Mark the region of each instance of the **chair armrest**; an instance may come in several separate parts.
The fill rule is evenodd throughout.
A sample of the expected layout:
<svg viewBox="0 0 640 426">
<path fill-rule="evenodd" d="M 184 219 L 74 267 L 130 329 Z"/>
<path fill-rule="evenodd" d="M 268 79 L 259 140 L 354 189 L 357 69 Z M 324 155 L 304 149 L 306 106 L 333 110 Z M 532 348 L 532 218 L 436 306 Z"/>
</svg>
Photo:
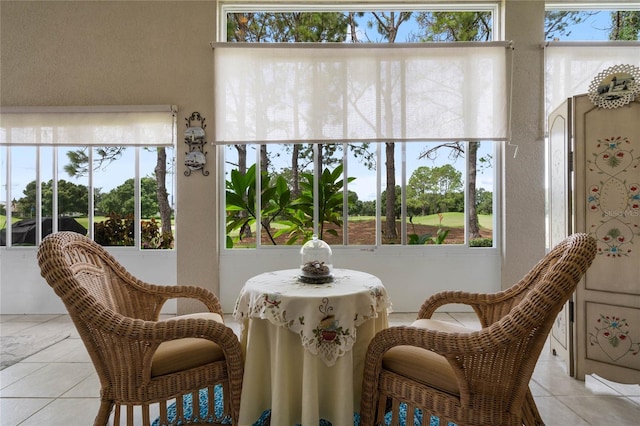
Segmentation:
<svg viewBox="0 0 640 426">
<path fill-rule="evenodd" d="M 151 319 L 157 320 L 159 316 L 161 308 L 166 301 L 177 298 L 186 298 L 198 300 L 204 304 L 209 311 L 223 315 L 223 310 L 220 302 L 217 296 L 212 292 L 202 287 L 187 285 L 163 285 L 151 284 L 140 280 L 129 274 L 122 277 L 127 285 L 136 291 L 138 295 L 148 299 L 149 306 L 154 306 L 154 314 Z"/>
<path fill-rule="evenodd" d="M 502 336 L 498 338 L 489 334 L 497 332 L 492 328 L 466 333 L 453 333 L 410 326 L 395 326 L 379 331 L 369 345 L 367 356 L 381 359 L 385 352 L 396 346 L 409 345 L 429 350 L 448 358 L 476 354 L 494 352 L 509 344 L 517 336 Z"/>
<path fill-rule="evenodd" d="M 157 320 L 162 306 L 167 300 L 177 298 L 190 298 L 198 300 L 205 304 L 209 311 L 223 315 L 222 308 L 218 298 L 215 294 L 204 288 L 196 286 L 186 285 L 160 285 L 148 283 L 141 280 L 134 276 L 129 272 L 112 257 L 107 252 L 101 260 L 110 267 L 115 274 L 120 278 L 121 282 L 143 299 L 147 299 L 142 304 L 148 307 L 148 314 L 143 316 L 143 318 Z M 152 313 L 151 317 L 147 316 Z"/>
<path fill-rule="evenodd" d="M 202 287 L 185 285 L 170 286 L 166 286 L 142 283 L 146 287 L 146 291 L 150 293 L 163 298 L 165 303 L 168 300 L 178 298 L 187 298 L 197 300 L 204 304 L 210 312 L 217 313 L 223 316 L 223 310 L 220 302 L 217 296 L 212 292 Z"/>
<path fill-rule="evenodd" d="M 437 309 L 448 304 L 458 304 L 473 305 L 480 295 L 459 291 L 443 291 L 433 295 L 427 299 L 423 303 L 418 313 L 418 319 L 430 319 Z"/>
<path fill-rule="evenodd" d="M 463 304 L 472 307 L 481 323 L 482 327 L 486 327 L 497 321 L 509 312 L 513 305 L 519 300 L 517 297 L 523 289 L 514 286 L 507 290 L 494 293 L 473 293 L 461 291 L 445 291 L 437 293 L 428 298 L 422 305 L 418 313 L 418 319 L 430 319 L 437 309 L 448 304 Z"/>
<path fill-rule="evenodd" d="M 158 345 L 163 342 L 183 338 L 205 338 L 221 345 L 230 340 L 238 342 L 237 335 L 225 324 L 214 320 L 203 318 L 180 318 L 167 321 L 148 321 L 124 316 L 105 311 L 103 315 L 99 315 L 91 319 L 93 326 L 101 329 L 103 333 L 110 334 L 116 338 L 147 342 L 152 345 Z"/>
</svg>

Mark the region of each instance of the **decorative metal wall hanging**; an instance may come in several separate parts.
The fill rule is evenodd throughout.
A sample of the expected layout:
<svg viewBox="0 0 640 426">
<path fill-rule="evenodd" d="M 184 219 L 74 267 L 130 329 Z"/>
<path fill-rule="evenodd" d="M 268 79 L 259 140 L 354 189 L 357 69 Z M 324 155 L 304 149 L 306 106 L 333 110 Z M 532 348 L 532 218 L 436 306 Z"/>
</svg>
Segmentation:
<svg viewBox="0 0 640 426">
<path fill-rule="evenodd" d="M 204 176 L 208 176 L 210 172 L 203 169 L 206 164 L 206 155 L 207 153 L 204 149 L 206 142 L 206 134 L 204 130 L 207 124 L 204 124 L 205 118 L 201 116 L 199 112 L 193 112 L 190 117 L 185 118 L 187 128 L 184 134 L 185 138 L 185 142 L 188 146 L 189 150 L 186 154 L 185 165 L 189 169 L 184 172 L 185 176 L 191 175 L 191 171 L 200 170 Z"/>
<path fill-rule="evenodd" d="M 629 104 L 634 100 L 636 96 L 640 96 L 640 68 L 629 64 L 612 66 L 598 74 L 590 84 L 588 95 L 591 101 L 600 108 L 607 108 L 611 109 L 620 107 Z"/>
</svg>

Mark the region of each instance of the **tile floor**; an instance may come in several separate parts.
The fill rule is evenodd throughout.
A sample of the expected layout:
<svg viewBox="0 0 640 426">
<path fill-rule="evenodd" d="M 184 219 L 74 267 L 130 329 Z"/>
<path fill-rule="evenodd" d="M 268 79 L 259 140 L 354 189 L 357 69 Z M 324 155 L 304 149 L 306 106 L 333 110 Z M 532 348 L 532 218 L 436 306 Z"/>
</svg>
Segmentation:
<svg viewBox="0 0 640 426">
<path fill-rule="evenodd" d="M 84 347 L 67 315 L 0 315 L 0 336 L 71 332 L 69 337 L 15 364 L 0 371 L 0 426 L 87 426 L 92 424 L 99 405 L 99 382 Z M 544 350 L 540 358 L 533 376 L 531 387 L 540 412 L 547 425 L 602 425 L 623 426 L 640 424 L 640 385 L 620 385 L 591 376 L 584 382 L 575 380 L 567 376 L 559 360 L 555 359 L 548 350 Z M 439 313 L 437 318 L 457 322 L 469 327 L 478 328 L 474 313 Z M 408 324 L 415 318 L 415 314 L 392 313 L 390 317 L 390 325 Z M 227 323 L 238 332 L 240 327 L 232 318 L 226 317 Z"/>
</svg>

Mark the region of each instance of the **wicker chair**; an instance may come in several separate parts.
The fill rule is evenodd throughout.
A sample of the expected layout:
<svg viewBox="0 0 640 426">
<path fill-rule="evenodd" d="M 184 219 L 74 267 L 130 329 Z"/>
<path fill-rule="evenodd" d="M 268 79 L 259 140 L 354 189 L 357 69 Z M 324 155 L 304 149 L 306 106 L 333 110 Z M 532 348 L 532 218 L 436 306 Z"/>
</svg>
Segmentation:
<svg viewBox="0 0 640 426">
<path fill-rule="evenodd" d="M 378 333 L 370 344 L 365 361 L 361 408 L 361 426 L 383 425 L 385 414 L 392 410 L 392 424 L 398 425 L 400 403 L 406 403 L 407 425 L 414 425 L 414 409 L 421 409 L 424 424 L 428 424 L 430 415 L 437 417 L 441 426 L 451 422 L 459 425 L 524 425 L 543 424 L 528 386 L 536 363 L 554 321 L 594 258 L 596 251 L 595 240 L 586 234 L 574 234 L 556 246 L 519 282 L 507 290 L 492 294 L 474 294 L 458 291 L 441 292 L 428 299 L 419 310 L 418 319 L 410 326 L 391 327 Z M 430 318 L 438 307 L 454 303 L 471 305 L 480 320 L 483 329 L 476 331 Z"/>
<path fill-rule="evenodd" d="M 160 425 L 194 423 L 194 419 L 184 419 L 183 398 L 191 394 L 194 417 L 200 413 L 199 394 L 201 389 L 208 394 L 208 415 L 203 421 L 237 424 L 243 375 L 243 359 L 239 341 L 233 330 L 224 325 L 221 306 L 216 296 L 205 289 L 192 286 L 161 286 L 149 284 L 136 279 L 99 245 L 86 237 L 74 232 L 60 232 L 46 237 L 39 248 L 37 257 L 42 275 L 64 303 L 88 351 L 101 383 L 101 405 L 93 425 L 106 425 L 112 412 L 114 425 L 119 425 L 121 415 L 126 418 L 126 425 L 133 425 L 134 406 L 141 406 L 142 425 L 150 425 L 150 404 L 158 407 Z M 179 316 L 159 321 L 159 313 L 164 302 L 173 298 L 191 298 L 201 301 L 210 312 Z M 215 416 L 214 401 L 214 388 L 221 384 L 224 403 L 222 416 Z M 167 403 L 175 398 L 175 415 L 171 424 L 167 418 Z"/>
</svg>

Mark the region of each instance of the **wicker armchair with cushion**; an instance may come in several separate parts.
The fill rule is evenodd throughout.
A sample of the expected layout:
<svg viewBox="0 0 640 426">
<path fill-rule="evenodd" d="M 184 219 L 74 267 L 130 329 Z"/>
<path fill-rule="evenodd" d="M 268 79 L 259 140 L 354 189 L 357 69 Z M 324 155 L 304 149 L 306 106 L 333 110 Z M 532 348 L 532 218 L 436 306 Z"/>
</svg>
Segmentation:
<svg viewBox="0 0 640 426">
<path fill-rule="evenodd" d="M 397 424 L 400 403 L 406 404 L 406 425 L 413 425 L 414 409 L 421 409 L 424 424 L 429 424 L 429 416 L 437 417 L 441 426 L 451 422 L 459 425 L 524 425 L 543 424 L 528 386 L 536 363 L 555 319 L 594 259 L 596 248 L 595 239 L 585 234 L 574 234 L 556 246 L 519 282 L 507 290 L 491 294 L 475 294 L 458 291 L 441 292 L 428 299 L 419 310 L 418 319 L 410 326 L 391 327 L 378 333 L 369 345 L 365 363 L 361 409 L 361 426 L 384 424 L 385 412 L 392 411 L 392 424 Z M 482 329 L 475 331 L 453 324 L 430 319 L 437 308 L 445 304 L 469 304 L 480 319 Z"/>
<path fill-rule="evenodd" d="M 113 424 L 120 425 L 120 416 L 127 417 L 126 424 L 133 425 L 134 406 L 141 406 L 142 425 L 150 425 L 150 405 L 158 406 L 160 425 L 194 422 L 183 418 L 183 397 L 191 395 L 193 406 L 192 412 L 196 417 L 200 413 L 199 394 L 201 389 L 208 394 L 208 413 L 204 420 L 237 424 L 243 375 L 243 361 L 241 348 L 236 334 L 223 323 L 222 310 L 217 296 L 205 289 L 192 286 L 162 286 L 145 283 L 137 279 L 128 272 L 102 247 L 86 237 L 74 232 L 61 232 L 47 236 L 42 242 L 37 256 L 42 275 L 64 303 L 88 351 L 101 382 L 101 404 L 94 425 L 106 425 L 114 408 Z M 191 298 L 201 301 L 210 312 L 180 316 L 159 320 L 160 311 L 164 303 L 171 298 Z M 224 404 L 222 416 L 214 416 L 214 388 L 221 385 Z M 176 412 L 170 422 L 167 413 L 167 402 L 175 398 Z"/>
</svg>

